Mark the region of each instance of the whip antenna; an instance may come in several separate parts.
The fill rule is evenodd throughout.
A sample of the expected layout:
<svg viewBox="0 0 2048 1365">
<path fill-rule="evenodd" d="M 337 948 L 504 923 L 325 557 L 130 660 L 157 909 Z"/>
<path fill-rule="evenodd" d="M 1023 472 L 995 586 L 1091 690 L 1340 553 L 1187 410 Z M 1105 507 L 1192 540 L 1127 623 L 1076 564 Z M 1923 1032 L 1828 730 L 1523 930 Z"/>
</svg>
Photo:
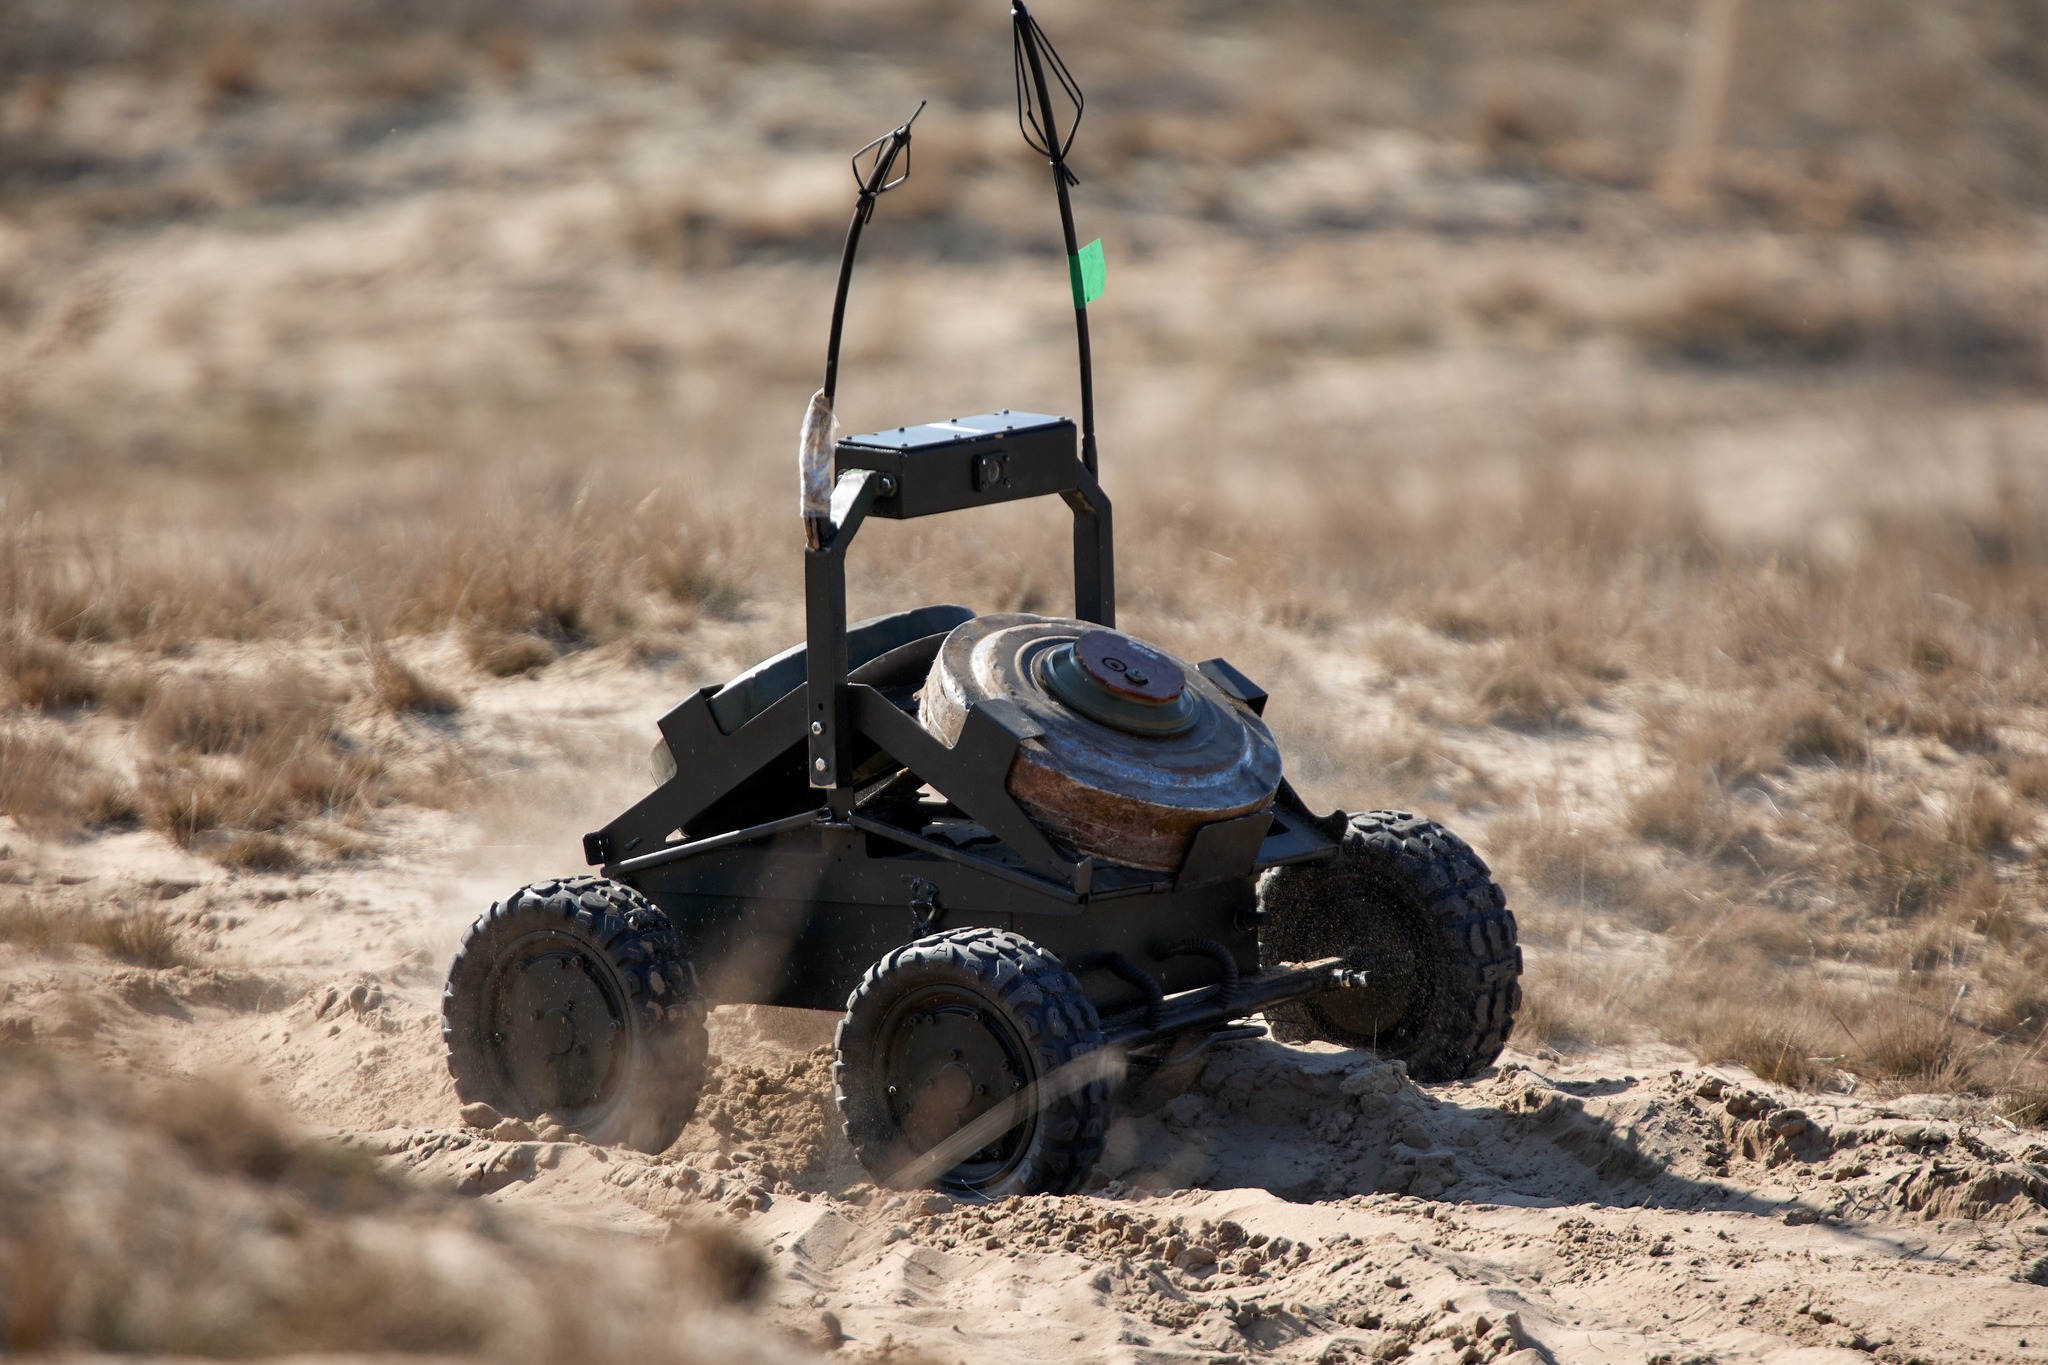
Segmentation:
<svg viewBox="0 0 2048 1365">
<path fill-rule="evenodd" d="M 903 183 L 910 176 L 911 127 L 927 105 L 923 100 L 904 124 L 864 145 L 850 159 L 858 194 L 846 237 L 837 281 L 822 388 L 811 397 L 799 435 L 800 506 L 807 548 L 818 549 L 830 519 L 829 502 L 833 478 L 833 452 L 837 423 L 834 411 L 844 317 L 851 276 L 862 229 L 871 220 L 878 197 Z M 899 155 L 903 161 L 900 173 L 896 169 Z"/>
<path fill-rule="evenodd" d="M 1090 342 L 1086 305 L 1101 292 L 1104 271 L 1100 240 L 1083 247 L 1078 243 L 1068 189 L 1080 182 L 1065 162 L 1086 105 L 1083 92 L 1022 0 L 1012 0 L 1013 51 L 1019 125 L 1026 143 L 1051 163 L 1075 302 L 1082 414 L 1082 459 L 1091 474 L 1098 472 Z M 1057 88 L 1070 112 L 1063 136 L 1059 126 L 1053 92 Z"/>
</svg>

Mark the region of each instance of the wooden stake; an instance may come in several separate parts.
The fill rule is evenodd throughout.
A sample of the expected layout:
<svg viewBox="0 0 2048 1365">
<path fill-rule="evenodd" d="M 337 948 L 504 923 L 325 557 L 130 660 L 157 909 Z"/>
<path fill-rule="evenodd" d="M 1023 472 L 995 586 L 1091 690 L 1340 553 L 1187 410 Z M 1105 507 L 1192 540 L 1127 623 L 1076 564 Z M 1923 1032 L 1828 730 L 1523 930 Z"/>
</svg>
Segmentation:
<svg viewBox="0 0 2048 1365">
<path fill-rule="evenodd" d="M 1671 208 L 1683 212 L 1697 212 L 1711 207 L 1715 196 L 1717 168 L 1733 77 L 1743 0 L 1699 0 L 1691 47 L 1691 57 L 1680 109 L 1677 131 L 1659 179 L 1658 193 Z"/>
</svg>

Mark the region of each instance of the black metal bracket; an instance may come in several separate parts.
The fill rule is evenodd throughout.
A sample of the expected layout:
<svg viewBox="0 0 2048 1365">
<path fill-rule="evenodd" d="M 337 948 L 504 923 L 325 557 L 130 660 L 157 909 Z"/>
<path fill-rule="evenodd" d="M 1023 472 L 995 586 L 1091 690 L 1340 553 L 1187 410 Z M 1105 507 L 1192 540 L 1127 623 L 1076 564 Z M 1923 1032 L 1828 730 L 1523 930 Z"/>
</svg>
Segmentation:
<svg viewBox="0 0 2048 1365">
<path fill-rule="evenodd" d="M 617 874 L 629 874 L 818 823 L 826 817 L 827 811 L 818 809 L 743 829 L 693 840 L 681 841 L 646 854 L 624 860 L 613 865 L 608 871 Z"/>
<path fill-rule="evenodd" d="M 1062 856 L 1006 789 L 1008 774 L 1018 746 L 1043 732 L 1012 702 L 997 698 L 970 706 L 957 741 L 949 748 L 873 688 L 849 686 L 854 724 L 889 755 L 922 778 L 1003 843 L 1031 869 L 1052 881 L 1075 887 L 1077 869 L 1084 866 Z"/>
<path fill-rule="evenodd" d="M 980 856 L 863 814 L 856 809 L 845 818 L 849 826 L 958 865 L 973 872 L 1004 881 L 1057 904 L 1037 904 L 1033 913 L 1078 913 L 1084 897 L 1069 885 Z"/>
<path fill-rule="evenodd" d="M 1223 658 L 1214 658 L 1197 664 L 1198 671 L 1228 696 L 1244 705 L 1255 715 L 1263 716 L 1269 694 Z"/>
<path fill-rule="evenodd" d="M 1089 866 L 1060 856 L 1005 789 L 1016 745 L 1041 733 L 1013 704 L 998 699 L 971 707 L 958 742 L 950 750 L 879 693 L 847 682 L 846 553 L 878 499 L 893 491 L 893 478 L 873 469 L 848 469 L 839 476 L 832 495 L 832 516 L 818 547 L 805 553 L 807 779 L 824 793 L 835 818 L 844 819 L 852 812 L 851 763 L 856 728 L 948 797 L 1017 852 L 1032 868 L 1085 891 L 1074 879 L 1089 877 Z M 1102 504 L 1088 558 L 1080 554 L 1081 518 L 1077 515 L 1077 596 L 1093 590 L 1099 617 L 1108 617 L 1108 505 L 1089 477 L 1086 491 Z M 1101 571 L 1092 577 L 1083 570 L 1093 566 Z"/>
<path fill-rule="evenodd" d="M 830 522 L 818 547 L 805 551 L 805 575 L 807 660 L 806 709 L 808 737 L 807 776 L 811 786 L 827 790 L 834 815 L 844 817 L 851 805 L 852 734 L 848 726 L 844 693 L 848 669 L 845 554 L 875 500 L 891 488 L 889 477 L 871 470 L 848 470 L 839 477 L 832 493 Z"/>
<path fill-rule="evenodd" d="M 1176 889 L 1182 889 L 1249 876 L 1257 865 L 1266 836 L 1274 821 L 1272 811 L 1261 811 L 1227 820 L 1213 822 L 1197 829 L 1175 879 Z"/>
<path fill-rule="evenodd" d="M 943 912 L 939 887 L 923 877 L 905 876 L 909 889 L 909 907 L 911 912 L 913 935 L 918 939 L 933 933 Z"/>
<path fill-rule="evenodd" d="M 1177 1035 L 1161 1044 L 1173 1050 L 1164 1054 L 1126 1051 L 1125 1061 L 1127 1066 L 1155 1069 L 1180 1066 L 1192 1061 L 1220 1042 L 1261 1038 L 1269 1034 L 1266 1026 L 1251 1024 L 1226 1024 L 1214 1026 L 1193 1035 Z"/>
<path fill-rule="evenodd" d="M 1075 587 L 1075 617 L 1109 628 L 1114 628 L 1116 611 L 1112 510 L 1110 501 L 1097 482 L 1093 459 L 1084 464 L 1078 487 L 1061 495 L 1073 515 L 1073 552 Z"/>
<path fill-rule="evenodd" d="M 1364 986 L 1367 973 L 1346 967 L 1344 959 L 1334 957 L 1301 964 L 1282 964 L 1234 982 L 1225 982 L 1168 998 L 1161 1010 L 1145 1009 L 1141 1017 L 1105 1028 L 1105 1044 L 1129 1050 L 1158 1045 L 1180 1035 L 1231 1024 L 1244 1016 L 1277 1005 L 1340 989 Z"/>
<path fill-rule="evenodd" d="M 584 839 L 587 861 L 611 864 L 654 851 L 790 746 L 801 727 L 802 689 L 795 689 L 761 711 L 729 736 L 721 729 L 710 705 L 717 688 L 704 686 L 683 700 L 657 722 L 666 744 L 680 759 L 677 772 L 602 829 Z"/>
</svg>

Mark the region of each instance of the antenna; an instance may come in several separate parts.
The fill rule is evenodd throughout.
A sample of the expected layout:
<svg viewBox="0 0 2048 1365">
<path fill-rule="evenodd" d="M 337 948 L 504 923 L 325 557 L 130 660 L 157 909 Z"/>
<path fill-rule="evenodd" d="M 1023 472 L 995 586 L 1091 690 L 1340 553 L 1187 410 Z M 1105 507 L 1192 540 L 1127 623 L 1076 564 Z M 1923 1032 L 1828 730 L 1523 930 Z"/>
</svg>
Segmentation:
<svg viewBox="0 0 2048 1365">
<path fill-rule="evenodd" d="M 1091 475 L 1098 472 L 1090 342 L 1085 293 L 1081 285 L 1080 253 L 1069 196 L 1069 187 L 1080 183 L 1065 163 L 1085 107 L 1082 91 L 1022 0 L 1013 0 L 1014 61 L 1019 125 L 1027 144 L 1049 160 L 1052 167 L 1066 251 L 1075 282 L 1075 304 L 1082 413 L 1082 458 Z M 1055 84 L 1072 112 L 1063 138 L 1058 127 L 1052 91 Z"/>
<path fill-rule="evenodd" d="M 858 194 L 847 233 L 838 275 L 822 388 L 811 398 L 799 436 L 800 506 L 808 549 L 819 549 L 829 523 L 835 419 L 834 411 L 843 326 L 851 275 L 862 230 L 872 217 L 878 196 L 902 184 L 910 175 L 911 127 L 927 105 L 923 100 L 904 124 L 864 145 L 850 159 Z M 897 157 L 902 156 L 902 172 L 896 172 Z"/>
<path fill-rule="evenodd" d="M 928 102 L 923 100 L 905 123 L 862 147 L 850 158 L 858 195 L 843 252 L 831 324 L 823 392 L 828 408 L 835 398 L 842 329 L 852 269 L 862 228 L 872 217 L 877 197 L 908 180 L 911 167 L 909 156 L 912 126 Z M 894 171 L 899 154 L 904 158 L 900 175 Z"/>
</svg>

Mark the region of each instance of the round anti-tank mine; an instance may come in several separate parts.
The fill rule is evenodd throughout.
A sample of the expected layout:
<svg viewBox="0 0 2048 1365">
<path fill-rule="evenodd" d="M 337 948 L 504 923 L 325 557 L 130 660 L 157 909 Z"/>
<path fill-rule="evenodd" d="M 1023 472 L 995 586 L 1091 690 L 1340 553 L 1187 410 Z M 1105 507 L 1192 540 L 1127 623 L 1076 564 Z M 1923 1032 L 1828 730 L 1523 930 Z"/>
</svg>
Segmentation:
<svg viewBox="0 0 2048 1365">
<path fill-rule="evenodd" d="M 950 744 L 958 738 L 970 705 L 999 698 L 1014 702 L 1044 733 L 1021 744 L 1008 774 L 1007 788 L 1030 817 L 1058 843 L 1078 854 L 1151 871 L 1176 871 L 1200 826 L 1269 808 L 1282 776 L 1281 754 L 1263 722 L 1188 664 L 1128 635 L 1072 619 L 996 613 L 955 627 L 940 649 L 922 694 L 920 718 L 926 728 Z"/>
</svg>

